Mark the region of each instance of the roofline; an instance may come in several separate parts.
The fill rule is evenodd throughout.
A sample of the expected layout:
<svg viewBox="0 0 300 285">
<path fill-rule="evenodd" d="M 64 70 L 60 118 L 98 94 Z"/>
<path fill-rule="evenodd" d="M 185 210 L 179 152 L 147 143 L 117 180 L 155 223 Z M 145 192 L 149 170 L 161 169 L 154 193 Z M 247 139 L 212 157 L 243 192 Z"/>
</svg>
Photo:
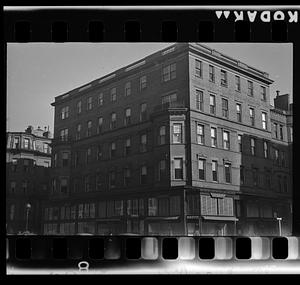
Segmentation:
<svg viewBox="0 0 300 285">
<path fill-rule="evenodd" d="M 53 140 L 53 138 L 49 138 L 42 136 L 37 136 L 33 134 L 31 134 L 24 132 L 6 132 L 7 135 L 12 134 L 17 134 L 22 135 L 20 134 L 29 135 L 37 138 L 41 138 L 49 140 Z"/>
</svg>

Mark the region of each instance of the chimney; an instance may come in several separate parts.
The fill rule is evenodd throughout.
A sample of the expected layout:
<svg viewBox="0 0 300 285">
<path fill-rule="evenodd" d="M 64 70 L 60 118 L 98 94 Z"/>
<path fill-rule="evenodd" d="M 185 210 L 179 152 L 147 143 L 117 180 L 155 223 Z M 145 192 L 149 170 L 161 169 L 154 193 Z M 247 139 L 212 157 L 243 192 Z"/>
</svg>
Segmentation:
<svg viewBox="0 0 300 285">
<path fill-rule="evenodd" d="M 279 90 L 278 90 L 276 90 L 277 95 L 275 96 L 278 97 L 280 92 Z"/>
<path fill-rule="evenodd" d="M 29 125 L 25 131 L 27 133 L 31 134 L 33 131 L 33 126 Z"/>
</svg>

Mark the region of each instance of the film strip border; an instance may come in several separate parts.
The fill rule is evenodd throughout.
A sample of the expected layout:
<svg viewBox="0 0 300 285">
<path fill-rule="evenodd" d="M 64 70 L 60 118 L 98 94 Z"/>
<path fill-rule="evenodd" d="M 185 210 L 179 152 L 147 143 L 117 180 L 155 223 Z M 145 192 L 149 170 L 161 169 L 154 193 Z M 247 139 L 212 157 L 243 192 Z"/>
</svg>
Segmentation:
<svg viewBox="0 0 300 285">
<path fill-rule="evenodd" d="M 298 23 L 295 18 L 299 11 L 286 9 L 282 11 L 283 18 L 276 20 L 276 7 L 269 10 L 269 21 L 263 22 L 260 15 L 263 11 L 257 11 L 256 19 L 249 18 L 247 11 L 239 10 L 239 13 L 243 12 L 243 19 L 237 17 L 233 10 L 228 10 L 229 14 L 214 10 L 185 8 L 160 10 L 159 5 L 156 9 L 147 9 L 139 8 L 131 10 L 125 7 L 119 10 L 105 7 L 92 10 L 83 8 L 79 10 L 69 9 L 54 10 L 36 9 L 31 10 L 27 9 L 19 13 L 13 10 L 5 10 L 4 19 L 5 35 L 7 42 L 125 42 L 155 42 L 159 41 L 168 42 L 183 42 L 198 41 L 207 42 L 211 41 L 226 42 L 281 42 L 296 41 L 298 33 Z M 155 14 L 155 20 L 152 19 Z"/>
<path fill-rule="evenodd" d="M 284 265 L 291 271 L 300 272 L 300 237 L 294 237 L 169 237 L 147 236 L 139 237 L 117 236 L 105 236 L 101 237 L 79 236 L 58 237 L 50 236 L 35 236 L 29 237 L 8 236 L 7 241 L 7 250 L 6 254 L 8 269 L 12 267 L 22 269 L 34 268 L 36 270 L 46 268 L 87 270 L 92 268 L 108 272 L 115 270 L 122 271 L 129 273 L 133 270 L 148 271 L 163 270 L 165 274 L 166 266 L 170 266 L 171 273 L 176 273 L 178 266 L 186 265 L 186 271 L 194 272 L 209 270 L 205 266 L 212 265 L 214 269 L 208 268 L 214 272 L 218 271 L 216 267 L 229 265 L 242 266 L 257 266 L 257 270 L 263 268 L 261 262 L 265 262 L 269 267 L 284 261 Z"/>
</svg>

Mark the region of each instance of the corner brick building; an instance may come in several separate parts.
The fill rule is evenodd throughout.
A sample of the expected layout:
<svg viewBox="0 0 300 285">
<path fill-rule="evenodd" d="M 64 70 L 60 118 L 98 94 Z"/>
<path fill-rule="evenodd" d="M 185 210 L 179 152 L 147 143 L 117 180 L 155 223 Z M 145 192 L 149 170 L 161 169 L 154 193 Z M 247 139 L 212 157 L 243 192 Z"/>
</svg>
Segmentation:
<svg viewBox="0 0 300 285">
<path fill-rule="evenodd" d="M 45 234 L 74 234 L 78 233 L 111 234 L 133 233 L 148 235 L 154 234 L 179 235 L 245 235 L 278 234 L 278 217 L 282 218 L 281 223 L 282 233 L 288 235 L 291 230 L 291 174 L 292 168 L 288 135 L 292 126 L 291 113 L 270 106 L 269 86 L 273 82 L 266 73 L 200 44 L 176 44 L 55 98 L 54 138 L 52 148 L 51 194 L 44 204 L 43 224 Z M 276 139 L 273 121 L 279 120 L 284 132 L 282 139 Z"/>
</svg>

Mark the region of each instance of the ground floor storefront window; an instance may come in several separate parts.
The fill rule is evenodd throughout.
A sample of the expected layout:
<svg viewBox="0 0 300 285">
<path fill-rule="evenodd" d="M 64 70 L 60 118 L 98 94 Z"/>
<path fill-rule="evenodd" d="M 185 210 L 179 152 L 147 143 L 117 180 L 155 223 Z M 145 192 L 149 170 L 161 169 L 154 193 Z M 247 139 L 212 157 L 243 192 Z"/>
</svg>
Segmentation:
<svg viewBox="0 0 300 285">
<path fill-rule="evenodd" d="M 105 222 L 98 222 L 97 225 L 97 232 L 95 232 L 99 235 L 116 235 L 124 233 L 124 227 L 122 223 L 123 222 L 116 222 L 109 221 Z"/>
<path fill-rule="evenodd" d="M 161 221 L 157 222 L 149 222 L 148 225 L 148 234 L 151 235 L 171 235 L 169 236 L 176 235 L 181 235 L 185 232 L 184 231 L 182 223 L 176 222 L 170 222 Z"/>
<path fill-rule="evenodd" d="M 235 235 L 235 224 L 234 222 L 230 222 L 210 221 L 203 221 L 201 224 L 201 235 L 220 236 L 228 236 Z"/>
</svg>

